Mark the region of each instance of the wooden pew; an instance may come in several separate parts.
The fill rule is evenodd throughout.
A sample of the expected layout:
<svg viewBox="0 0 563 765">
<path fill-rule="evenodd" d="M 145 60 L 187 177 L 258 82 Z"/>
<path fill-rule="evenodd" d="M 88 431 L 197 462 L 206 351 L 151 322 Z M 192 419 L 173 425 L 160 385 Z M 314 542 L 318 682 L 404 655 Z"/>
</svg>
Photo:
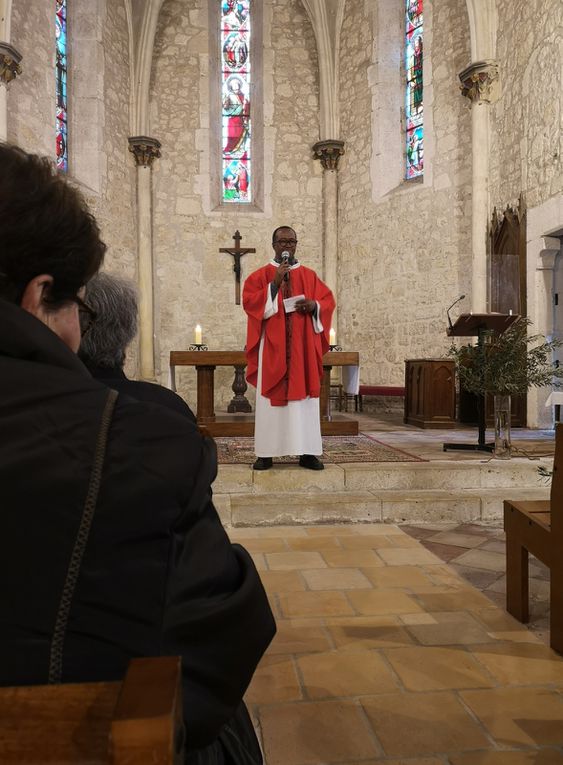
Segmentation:
<svg viewBox="0 0 563 765">
<path fill-rule="evenodd" d="M 506 534 L 506 546 L 507 564 L 506 569 L 507 589 L 506 600 L 508 612 L 520 621 L 526 623 L 529 619 L 529 598 L 528 553 L 532 554 L 550 568 L 550 646 L 557 651 L 563 654 L 563 424 L 557 424 L 556 433 L 556 446 L 550 499 L 543 501 L 504 501 L 504 526 Z"/>
<path fill-rule="evenodd" d="M 0 688 L 0 762 L 4 765 L 71 765 L 145 765 L 182 765 L 184 758 L 184 730 L 182 720 L 182 704 L 180 662 L 178 656 L 132 659 L 123 682 L 104 682 Z"/>
</svg>

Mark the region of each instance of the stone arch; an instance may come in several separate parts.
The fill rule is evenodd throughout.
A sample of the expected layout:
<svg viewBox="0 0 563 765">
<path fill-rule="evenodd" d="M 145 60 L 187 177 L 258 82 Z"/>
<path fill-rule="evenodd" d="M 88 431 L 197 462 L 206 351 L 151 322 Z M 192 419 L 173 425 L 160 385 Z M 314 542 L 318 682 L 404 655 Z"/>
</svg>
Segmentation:
<svg viewBox="0 0 563 765">
<path fill-rule="evenodd" d="M 320 116 L 320 140 L 338 139 L 340 128 L 339 101 L 338 85 L 339 77 L 338 65 L 340 42 L 340 33 L 346 0 L 302 0 L 303 5 L 310 19 L 316 38 L 319 69 L 320 96 L 319 100 Z"/>
<path fill-rule="evenodd" d="M 471 61 L 494 60 L 496 53 L 497 13 L 495 0 L 467 0 L 467 4 L 469 19 L 471 50 Z"/>
<path fill-rule="evenodd" d="M 131 97 L 132 101 L 131 118 L 131 135 L 136 136 L 150 135 L 149 114 L 149 96 L 153 54 L 156 31 L 159 16 L 164 0 L 126 0 L 129 7 L 130 42 L 132 69 L 132 78 Z"/>
<path fill-rule="evenodd" d="M 12 0 L 0 0 L 0 42 L 9 43 L 10 40 L 11 26 Z"/>
</svg>

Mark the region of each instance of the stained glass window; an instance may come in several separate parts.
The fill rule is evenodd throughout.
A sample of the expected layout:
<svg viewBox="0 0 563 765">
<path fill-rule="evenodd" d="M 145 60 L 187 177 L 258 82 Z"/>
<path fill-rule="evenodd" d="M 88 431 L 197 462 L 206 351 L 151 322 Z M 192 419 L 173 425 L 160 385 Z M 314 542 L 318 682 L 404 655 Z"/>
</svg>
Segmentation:
<svg viewBox="0 0 563 765">
<path fill-rule="evenodd" d="M 251 135 L 250 68 L 250 0 L 221 0 L 221 32 L 222 154 L 222 198 L 224 203 L 251 203 Z"/>
<path fill-rule="evenodd" d="M 406 42 L 405 51 L 406 83 L 406 102 L 405 106 L 406 122 L 406 179 L 416 178 L 423 175 L 423 151 L 424 139 L 423 116 L 423 0 L 406 0 Z"/>
<path fill-rule="evenodd" d="M 66 172 L 68 168 L 67 93 L 67 0 L 56 0 L 56 160 L 58 169 Z"/>
</svg>

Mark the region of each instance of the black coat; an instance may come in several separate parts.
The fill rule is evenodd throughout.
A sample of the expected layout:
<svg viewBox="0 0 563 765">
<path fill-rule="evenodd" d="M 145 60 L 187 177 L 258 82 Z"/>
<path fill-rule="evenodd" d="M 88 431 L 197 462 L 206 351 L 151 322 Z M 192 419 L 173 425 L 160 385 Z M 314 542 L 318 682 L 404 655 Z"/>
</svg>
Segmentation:
<svg viewBox="0 0 563 765">
<path fill-rule="evenodd" d="M 188 417 L 192 422 L 196 423 L 196 418 L 187 403 L 175 392 L 163 386 L 145 381 L 129 380 L 121 368 L 111 368 L 86 365 L 93 377 L 109 387 L 140 401 L 163 405 L 184 416 Z"/>
<path fill-rule="evenodd" d="M 119 395 L 110 429 L 98 502 L 74 595 L 64 642 L 63 682 L 122 678 L 130 657 L 178 653 L 183 656 L 184 704 L 188 744 L 195 748 L 209 745 L 238 706 L 256 666 L 276 629 L 261 582 L 249 554 L 239 545 L 231 545 L 212 504 L 210 486 L 217 472 L 214 441 L 202 437 L 193 423 L 169 410 Z M 108 394 L 107 387 L 93 379 L 78 358 L 42 323 L 18 307 L 0 300 L 0 659 L 0 685 L 46 683 L 53 628 L 87 490 L 101 413 Z"/>
</svg>

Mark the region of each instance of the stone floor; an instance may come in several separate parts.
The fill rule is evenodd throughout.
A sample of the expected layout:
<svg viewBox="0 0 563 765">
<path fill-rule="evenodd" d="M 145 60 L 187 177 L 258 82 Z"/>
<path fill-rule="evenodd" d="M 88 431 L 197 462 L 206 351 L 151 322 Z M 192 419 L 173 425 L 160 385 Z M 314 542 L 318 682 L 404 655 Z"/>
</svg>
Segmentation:
<svg viewBox="0 0 563 765">
<path fill-rule="evenodd" d="M 499 528 L 398 526 L 381 524 L 339 526 L 243 528 L 229 530 L 230 537 L 248 547 L 260 571 L 278 622 L 278 633 L 258 668 L 246 698 L 262 736 L 267 765 L 554 765 L 563 765 L 563 660 L 495 603 L 502 589 L 501 534 Z M 536 581 L 545 583 L 544 575 L 534 571 Z"/>
</svg>

